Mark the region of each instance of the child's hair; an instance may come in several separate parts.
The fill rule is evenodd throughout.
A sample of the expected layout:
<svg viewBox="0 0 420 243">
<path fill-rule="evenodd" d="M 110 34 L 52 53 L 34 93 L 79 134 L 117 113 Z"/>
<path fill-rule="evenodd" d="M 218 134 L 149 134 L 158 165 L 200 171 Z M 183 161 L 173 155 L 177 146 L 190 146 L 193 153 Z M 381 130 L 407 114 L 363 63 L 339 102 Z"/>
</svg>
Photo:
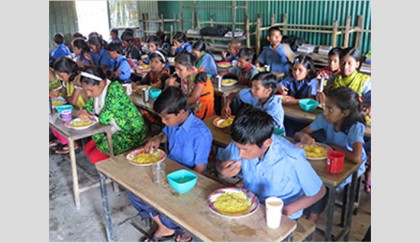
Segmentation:
<svg viewBox="0 0 420 243">
<path fill-rule="evenodd" d="M 194 44 L 193 42 L 192 49 L 194 50 L 202 52 L 202 51 L 206 51 L 206 44 L 203 40 L 200 40 L 196 41 Z"/>
<path fill-rule="evenodd" d="M 252 61 L 254 56 L 254 51 L 250 48 L 245 47 L 241 48 L 238 54 L 238 57 L 246 60 L 247 61 Z"/>
<path fill-rule="evenodd" d="M 242 47 L 242 43 L 239 39 L 235 39 L 231 41 L 229 45 L 230 46 L 237 51 L 239 51 Z"/>
<path fill-rule="evenodd" d="M 53 67 L 54 71 L 57 72 L 63 72 L 69 74 L 70 74 L 69 81 L 70 82 L 74 81 L 75 77 L 80 73 L 81 69 L 76 63 L 76 62 L 69 58 L 65 56 L 61 56 L 54 62 Z"/>
<path fill-rule="evenodd" d="M 161 32 L 160 30 L 156 32 L 156 35 L 162 44 L 166 41 L 166 35 L 162 30 Z"/>
<path fill-rule="evenodd" d="M 64 35 L 60 33 L 55 33 L 53 36 L 53 41 L 57 44 L 63 44 L 64 42 Z"/>
<path fill-rule="evenodd" d="M 109 31 L 112 33 L 116 34 L 118 38 L 118 29 L 114 28 L 113 28 Z"/>
<path fill-rule="evenodd" d="M 365 120 L 361 113 L 362 111 L 362 99 L 357 92 L 350 88 L 341 87 L 328 92 L 327 95 L 328 99 L 332 101 L 337 107 L 343 111 L 345 110 L 349 110 L 349 115 L 343 119 L 341 124 L 340 131 L 347 133 L 351 126 L 359 122 L 365 124 Z"/>
<path fill-rule="evenodd" d="M 261 148 L 264 141 L 271 137 L 274 131 L 274 118 L 265 111 L 261 109 L 249 106 L 239 111 L 232 124 L 231 131 L 231 136 L 234 141 L 243 145 L 248 144 L 254 144 Z"/>
<path fill-rule="evenodd" d="M 357 62 L 362 62 L 362 55 L 360 51 L 356 48 L 352 47 L 348 47 L 348 48 L 343 49 L 340 54 L 340 60 L 344 58 L 346 56 L 350 56 L 354 58 Z"/>
<path fill-rule="evenodd" d="M 153 43 L 158 47 L 162 46 L 162 42 L 161 41 L 157 36 L 153 35 L 149 36 L 147 39 L 147 43 Z"/>
<path fill-rule="evenodd" d="M 85 72 L 82 72 L 80 82 L 89 85 L 99 85 L 101 81 L 96 79 L 99 78 L 102 80 L 106 80 L 107 77 L 103 69 L 99 67 L 94 66 L 90 66 L 83 71 Z M 87 75 L 83 74 L 86 73 L 87 73 Z M 96 77 L 92 77 L 92 75 L 94 76 Z"/>
<path fill-rule="evenodd" d="M 73 39 L 79 38 L 83 38 L 81 39 L 85 40 L 87 39 L 84 35 L 79 32 L 75 32 L 72 36 Z"/>
<path fill-rule="evenodd" d="M 97 32 L 90 32 L 88 35 L 88 39 L 89 39 L 94 36 L 102 38 L 102 36 Z"/>
<path fill-rule="evenodd" d="M 173 114 L 177 115 L 182 110 L 188 111 L 189 108 L 188 104 L 188 100 L 187 96 L 183 93 L 181 89 L 177 87 L 170 86 L 170 87 L 165 88 L 161 94 L 158 97 L 153 104 L 153 110 L 158 113 L 166 112 L 166 114 Z"/>
<path fill-rule="evenodd" d="M 88 40 L 88 44 L 93 45 L 95 45 L 99 50 L 102 49 L 102 48 L 107 46 L 105 41 L 104 41 L 100 35 L 90 35 L 89 39 Z"/>
<path fill-rule="evenodd" d="M 155 58 L 156 58 L 161 62 L 164 64 L 166 64 L 167 60 L 167 59 L 166 55 L 162 52 L 158 50 L 154 52 L 150 55 L 150 59 Z"/>
<path fill-rule="evenodd" d="M 302 64 L 307 70 L 308 72 L 306 77 L 305 78 L 309 80 L 313 79 L 316 75 L 316 72 L 314 67 L 314 63 L 311 57 L 304 55 L 300 55 L 296 57 L 294 61 L 294 65 L 298 64 Z"/>
<path fill-rule="evenodd" d="M 262 72 L 257 74 L 251 79 L 260 81 L 263 87 L 267 89 L 267 88 L 271 88 L 272 90 L 270 97 L 272 97 L 277 91 L 277 83 L 278 85 L 277 77 L 273 74 L 269 72 Z"/>
<path fill-rule="evenodd" d="M 183 32 L 179 31 L 173 36 L 173 41 L 175 40 L 181 43 L 183 43 L 187 42 L 187 38 L 185 34 Z"/>
<path fill-rule="evenodd" d="M 78 37 L 78 38 L 73 39 L 72 44 L 72 46 L 82 49 L 84 51 L 89 51 L 89 47 L 85 40 L 82 38 Z"/>
<path fill-rule="evenodd" d="M 328 53 L 328 56 L 336 56 L 340 57 L 341 51 L 342 53 L 342 48 L 338 47 L 336 47 L 332 48 Z"/>
<path fill-rule="evenodd" d="M 123 52 L 123 48 L 121 43 L 117 43 L 113 42 L 113 43 L 108 44 L 106 48 L 105 49 L 105 50 L 110 51 L 114 51 L 118 53 L 118 54 L 122 54 Z"/>
<path fill-rule="evenodd" d="M 124 34 L 128 33 L 132 35 L 134 35 L 134 30 L 130 28 L 126 28 L 126 30 L 125 28 L 122 34 Z"/>
<path fill-rule="evenodd" d="M 272 32 L 276 31 L 280 32 L 281 35 L 281 31 L 279 27 L 275 26 L 269 28 L 267 34 L 268 32 L 268 36 L 271 36 L 272 34 Z"/>
<path fill-rule="evenodd" d="M 184 50 L 177 54 L 177 55 L 175 58 L 175 63 L 177 63 L 187 67 L 188 68 L 194 66 L 196 66 L 197 58 L 197 56 L 196 55 L 185 50 Z"/>
</svg>

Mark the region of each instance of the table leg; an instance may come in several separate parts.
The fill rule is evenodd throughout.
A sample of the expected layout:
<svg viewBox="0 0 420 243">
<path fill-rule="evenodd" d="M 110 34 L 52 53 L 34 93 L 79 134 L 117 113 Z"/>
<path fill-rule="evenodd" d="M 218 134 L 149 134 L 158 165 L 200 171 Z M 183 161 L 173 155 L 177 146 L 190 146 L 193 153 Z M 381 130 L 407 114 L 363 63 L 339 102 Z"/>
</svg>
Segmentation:
<svg viewBox="0 0 420 243">
<path fill-rule="evenodd" d="M 345 224 L 346 232 L 344 236 L 344 241 L 348 241 L 350 231 L 351 227 L 353 211 L 354 204 L 356 193 L 356 188 L 357 174 L 357 170 L 353 173 L 350 187 L 350 196 L 346 212 L 346 220 Z"/>
<path fill-rule="evenodd" d="M 68 141 L 70 156 L 71 168 L 72 172 L 73 184 L 73 189 L 76 207 L 77 210 L 81 209 L 80 208 L 80 195 L 78 181 L 77 169 L 75 152 L 73 139 L 69 138 L 68 137 Z"/>
<path fill-rule="evenodd" d="M 113 148 L 112 139 L 112 135 L 110 130 L 109 129 L 106 133 L 109 147 L 110 157 L 113 157 L 114 155 Z"/>
<path fill-rule="evenodd" d="M 325 240 L 327 241 L 331 241 L 333 220 L 335 203 L 335 199 L 336 191 L 334 187 L 329 187 L 329 192 L 327 206 L 327 218 L 325 234 Z"/>
<path fill-rule="evenodd" d="M 100 188 L 102 199 L 105 217 L 105 224 L 107 236 L 108 243 L 109 242 L 113 241 L 114 237 L 113 235 L 112 222 L 110 213 L 108 196 L 106 186 L 106 176 L 99 172 L 100 178 Z"/>
<path fill-rule="evenodd" d="M 293 240 L 294 233 L 293 232 L 289 234 L 283 241 L 284 242 L 292 242 Z"/>
</svg>

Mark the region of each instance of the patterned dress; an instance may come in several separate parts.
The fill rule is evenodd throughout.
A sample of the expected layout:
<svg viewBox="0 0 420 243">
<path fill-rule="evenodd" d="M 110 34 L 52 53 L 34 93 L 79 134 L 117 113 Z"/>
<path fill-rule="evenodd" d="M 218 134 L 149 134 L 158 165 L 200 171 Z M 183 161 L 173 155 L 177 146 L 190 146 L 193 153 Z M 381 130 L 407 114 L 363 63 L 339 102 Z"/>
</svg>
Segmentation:
<svg viewBox="0 0 420 243">
<path fill-rule="evenodd" d="M 116 155 L 120 154 L 132 149 L 139 147 L 146 137 L 146 129 L 143 118 L 132 101 L 127 95 L 123 86 L 118 82 L 112 82 L 108 87 L 104 105 L 99 115 L 99 123 L 110 125 L 112 118 L 121 130 L 118 131 L 112 135 L 112 141 L 114 153 Z M 109 155 L 109 148 L 105 132 L 91 136 L 97 147 L 101 152 Z M 90 98 L 84 107 L 88 112 L 92 112 L 94 108 L 94 99 Z"/>
</svg>

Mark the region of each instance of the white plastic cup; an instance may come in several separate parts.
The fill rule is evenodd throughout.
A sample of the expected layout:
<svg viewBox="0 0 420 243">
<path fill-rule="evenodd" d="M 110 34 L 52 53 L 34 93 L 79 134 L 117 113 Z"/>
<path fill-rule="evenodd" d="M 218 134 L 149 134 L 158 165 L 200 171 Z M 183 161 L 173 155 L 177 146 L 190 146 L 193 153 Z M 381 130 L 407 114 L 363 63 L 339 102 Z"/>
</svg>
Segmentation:
<svg viewBox="0 0 420 243">
<path fill-rule="evenodd" d="M 62 111 L 60 115 L 61 119 L 65 122 L 71 120 L 72 118 L 72 111 L 70 110 L 65 110 L 63 111 Z"/>
<path fill-rule="evenodd" d="M 163 162 L 159 162 L 161 163 L 156 163 L 152 165 L 152 174 L 153 182 L 156 184 L 161 184 L 163 181 L 166 175 L 165 170 L 165 163 Z"/>
<path fill-rule="evenodd" d="M 282 200 L 282 199 L 275 197 L 269 197 L 265 200 L 266 212 L 266 219 L 267 225 L 269 228 L 276 229 L 280 226 L 280 224 L 282 213 L 282 209 L 284 204 Z"/>
</svg>

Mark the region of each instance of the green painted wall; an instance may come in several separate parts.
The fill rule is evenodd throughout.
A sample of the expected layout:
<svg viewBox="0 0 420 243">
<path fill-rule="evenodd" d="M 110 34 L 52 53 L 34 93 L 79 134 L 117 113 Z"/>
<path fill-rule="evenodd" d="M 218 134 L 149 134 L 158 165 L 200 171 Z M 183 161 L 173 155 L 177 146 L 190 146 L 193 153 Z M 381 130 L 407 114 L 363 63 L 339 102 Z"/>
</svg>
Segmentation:
<svg viewBox="0 0 420 243">
<path fill-rule="evenodd" d="M 50 39 L 49 45 L 49 49 L 52 51 L 55 47 L 52 40 L 53 36 L 57 31 L 63 34 L 67 45 L 71 44 L 71 37 L 73 33 L 78 31 L 78 26 L 76 10 L 75 3 L 74 1 L 49 1 L 49 41 Z"/>
</svg>

